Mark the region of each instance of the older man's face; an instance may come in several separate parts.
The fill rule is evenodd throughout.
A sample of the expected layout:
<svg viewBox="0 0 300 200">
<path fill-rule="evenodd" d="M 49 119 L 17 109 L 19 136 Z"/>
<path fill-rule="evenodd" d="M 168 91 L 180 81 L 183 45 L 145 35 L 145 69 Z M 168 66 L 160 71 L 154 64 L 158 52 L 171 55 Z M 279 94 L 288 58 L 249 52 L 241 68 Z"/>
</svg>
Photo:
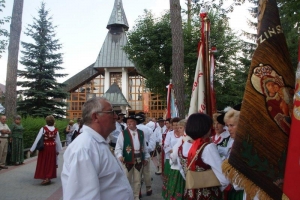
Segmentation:
<svg viewBox="0 0 300 200">
<path fill-rule="evenodd" d="M 113 109 L 110 103 L 106 101 L 104 102 L 103 103 L 103 108 L 102 112 L 104 112 L 100 115 L 98 115 L 99 119 L 99 124 L 102 128 L 103 130 L 103 134 L 108 136 L 111 132 L 115 130 L 116 128 L 115 124 L 118 117 L 116 113 L 114 112 L 108 112 L 110 111 L 114 110 Z"/>
<path fill-rule="evenodd" d="M 132 130 L 135 130 L 136 128 L 137 123 L 136 120 L 132 119 L 127 119 L 127 127 Z"/>
<path fill-rule="evenodd" d="M 0 118 L 2 124 L 5 124 L 6 122 L 6 116 L 1 116 L 1 120 Z"/>
</svg>

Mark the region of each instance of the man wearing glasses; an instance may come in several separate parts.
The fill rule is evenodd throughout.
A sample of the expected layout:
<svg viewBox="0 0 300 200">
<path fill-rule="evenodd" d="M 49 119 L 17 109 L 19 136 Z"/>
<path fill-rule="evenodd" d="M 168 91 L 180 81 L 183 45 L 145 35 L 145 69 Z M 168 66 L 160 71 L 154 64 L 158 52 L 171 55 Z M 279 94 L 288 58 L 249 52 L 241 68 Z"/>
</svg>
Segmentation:
<svg viewBox="0 0 300 200">
<path fill-rule="evenodd" d="M 63 189 L 63 200 L 80 199 L 96 199 L 100 200 L 115 199 L 117 193 L 118 199 L 133 200 L 133 193 L 131 187 L 123 170 L 121 162 L 111 154 L 108 143 L 108 136 L 116 128 L 115 123 L 117 119 L 117 116 L 113 110 L 111 104 L 105 98 L 99 97 L 95 97 L 88 100 L 83 106 L 82 112 L 83 122 L 82 133 L 68 147 L 64 154 L 64 162 L 61 177 Z"/>
</svg>

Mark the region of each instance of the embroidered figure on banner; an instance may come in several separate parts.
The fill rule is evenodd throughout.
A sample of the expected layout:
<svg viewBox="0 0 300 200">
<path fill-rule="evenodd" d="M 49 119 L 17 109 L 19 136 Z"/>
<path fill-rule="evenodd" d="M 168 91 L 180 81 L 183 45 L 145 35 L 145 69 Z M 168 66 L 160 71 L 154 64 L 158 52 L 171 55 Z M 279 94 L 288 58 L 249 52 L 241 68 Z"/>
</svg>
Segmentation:
<svg viewBox="0 0 300 200">
<path fill-rule="evenodd" d="M 251 76 L 251 82 L 256 91 L 265 96 L 266 104 L 266 108 L 269 114 L 276 123 L 284 133 L 288 135 L 290 131 L 291 118 L 292 114 L 293 104 L 293 88 L 286 86 L 283 79 L 271 66 L 267 65 L 260 64 L 259 66 L 255 67 Z"/>
</svg>

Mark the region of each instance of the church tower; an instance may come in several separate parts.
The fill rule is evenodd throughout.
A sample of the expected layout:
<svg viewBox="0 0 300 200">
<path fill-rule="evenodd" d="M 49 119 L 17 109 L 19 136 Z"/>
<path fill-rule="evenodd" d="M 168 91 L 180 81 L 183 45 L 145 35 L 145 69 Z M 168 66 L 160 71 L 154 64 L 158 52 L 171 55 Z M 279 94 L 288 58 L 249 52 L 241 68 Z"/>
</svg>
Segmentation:
<svg viewBox="0 0 300 200">
<path fill-rule="evenodd" d="M 165 105 L 164 101 L 160 100 L 158 95 L 154 94 L 151 94 L 145 86 L 145 78 L 139 73 L 122 48 L 127 44 L 127 40 L 126 31 L 128 31 L 129 27 L 123 7 L 122 0 L 115 0 L 113 9 L 107 25 L 108 32 L 95 62 L 72 77 L 65 82 L 66 86 L 65 90 L 69 92 L 70 96 L 67 101 L 68 105 L 67 112 L 69 114 L 68 118 L 73 119 L 81 116 L 81 110 L 82 106 L 86 100 L 94 96 L 103 96 L 111 102 L 115 110 L 128 114 L 133 114 L 141 111 L 147 113 L 149 117 L 162 117 L 166 106 Z"/>
</svg>

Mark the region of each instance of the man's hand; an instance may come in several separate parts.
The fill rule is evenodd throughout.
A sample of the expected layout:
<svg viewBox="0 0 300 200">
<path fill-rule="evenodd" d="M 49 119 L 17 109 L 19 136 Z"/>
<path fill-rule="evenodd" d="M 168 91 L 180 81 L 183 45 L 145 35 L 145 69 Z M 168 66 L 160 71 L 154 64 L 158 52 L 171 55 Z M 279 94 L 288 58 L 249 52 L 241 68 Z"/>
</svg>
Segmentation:
<svg viewBox="0 0 300 200">
<path fill-rule="evenodd" d="M 119 157 L 120 162 L 123 163 L 124 161 L 124 157 L 120 156 L 122 157 Z"/>
</svg>

